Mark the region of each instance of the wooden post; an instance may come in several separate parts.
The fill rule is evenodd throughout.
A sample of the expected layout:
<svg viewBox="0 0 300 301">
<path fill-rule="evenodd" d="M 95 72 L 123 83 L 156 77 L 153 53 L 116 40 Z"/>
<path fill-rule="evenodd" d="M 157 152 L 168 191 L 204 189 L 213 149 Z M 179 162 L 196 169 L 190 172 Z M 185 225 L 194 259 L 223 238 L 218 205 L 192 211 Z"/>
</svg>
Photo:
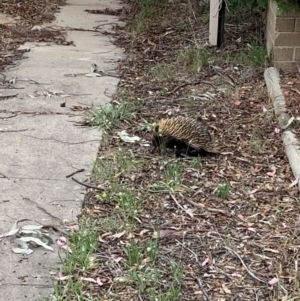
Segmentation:
<svg viewBox="0 0 300 301">
<path fill-rule="evenodd" d="M 209 41 L 210 45 L 216 46 L 218 42 L 218 31 L 219 25 L 218 27 L 219 21 L 219 6 L 220 0 L 210 0 L 210 13 L 209 32 Z"/>
</svg>

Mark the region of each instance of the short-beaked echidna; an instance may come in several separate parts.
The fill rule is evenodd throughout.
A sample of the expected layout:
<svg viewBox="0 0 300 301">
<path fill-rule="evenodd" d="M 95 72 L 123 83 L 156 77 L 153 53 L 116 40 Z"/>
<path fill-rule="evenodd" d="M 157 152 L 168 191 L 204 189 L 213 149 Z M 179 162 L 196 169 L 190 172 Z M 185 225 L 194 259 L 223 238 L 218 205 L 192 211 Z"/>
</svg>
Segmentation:
<svg viewBox="0 0 300 301">
<path fill-rule="evenodd" d="M 175 152 L 177 156 L 183 151 L 188 154 L 195 153 L 199 154 L 202 152 L 212 153 L 216 153 L 216 151 L 212 145 L 212 138 L 209 132 L 207 127 L 203 124 L 191 118 L 185 117 L 174 117 L 160 120 L 155 128 L 152 141 L 153 147 L 153 152 L 158 147 L 160 152 L 162 149 L 171 148 L 175 149 Z"/>
</svg>

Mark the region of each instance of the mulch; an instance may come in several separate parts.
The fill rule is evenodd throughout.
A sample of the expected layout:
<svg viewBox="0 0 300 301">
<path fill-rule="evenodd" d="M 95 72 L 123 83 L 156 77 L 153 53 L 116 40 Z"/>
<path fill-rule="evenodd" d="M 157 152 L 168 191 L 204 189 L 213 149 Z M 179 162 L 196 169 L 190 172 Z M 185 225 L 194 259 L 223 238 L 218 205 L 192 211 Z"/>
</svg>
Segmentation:
<svg viewBox="0 0 300 301">
<path fill-rule="evenodd" d="M 114 36 L 116 45 L 124 48 L 127 58 L 119 66 L 120 82 L 116 101 L 121 102 L 120 90 L 124 92 L 124 99 L 139 103 L 133 119 L 123 123 L 109 132 L 108 137 L 113 137 L 100 148 L 101 158 L 110 157 L 112 153 L 121 151 L 124 155 L 131 154 L 146 161 L 142 167 L 115 177 L 119 183 L 137 193 L 142 205 L 138 215 L 138 226 L 128 235 L 140 242 L 152 238 L 154 226 L 160 234 L 158 266 L 162 267 L 161 279 L 169 279 L 168 262 L 171 259 L 184 265 L 184 274 L 181 290 L 181 300 L 292 300 L 300 296 L 297 290 L 298 273 L 297 264 L 299 244 L 298 231 L 299 221 L 299 210 L 298 191 L 282 145 L 281 136 L 263 78 L 264 67 L 250 67 L 246 64 L 236 64 L 223 58 L 233 56 L 235 52 L 246 51 L 247 46 L 234 43 L 242 31 L 251 34 L 249 22 L 233 35 L 232 26 L 227 32 L 227 42 L 221 51 L 207 48 L 210 54 L 221 57 L 216 68 L 204 66 L 195 74 L 188 74 L 176 59 L 180 51 L 191 44 L 204 45 L 208 37 L 207 23 L 193 24 L 188 31 L 181 5 L 173 4 L 162 6 L 153 23 L 149 20 L 147 30 L 135 35 L 130 33 L 129 27 L 118 28 Z M 180 161 L 183 167 L 182 182 L 185 188 L 173 192 L 152 190 L 151 185 L 163 180 L 169 162 L 176 162 L 173 156 L 165 157 L 150 153 L 147 147 L 123 142 L 117 139 L 117 132 L 124 129 L 131 135 L 136 135 L 150 142 L 152 133 L 139 128 L 144 119 L 151 123 L 165 117 L 179 115 L 193 117 L 209 126 L 223 152 L 218 156 L 201 158 L 202 168 L 192 166 L 188 161 Z M 83 212 L 88 215 L 109 216 L 114 203 L 107 204 L 98 193 L 95 198 L 91 197 Z M 109 238 L 104 230 L 105 242 L 99 249 L 101 255 L 112 253 L 116 256 L 124 256 L 121 246 L 123 239 Z M 172 81 L 152 75 L 151 71 L 159 62 L 175 70 L 176 76 Z M 122 287 L 122 300 L 138 299 L 147 300 L 147 294 L 142 294 L 133 286 Z M 287 83 L 290 103 L 294 103 L 294 112 L 298 112 L 296 96 L 300 95 L 294 77 L 285 75 L 292 83 Z M 218 197 L 217 188 L 227 181 L 230 185 L 230 194 L 225 198 Z M 103 273 L 103 278 L 114 279 L 114 273 Z M 124 20 L 133 20 L 131 12 L 137 12 L 134 7 Z M 104 267 L 107 260 L 100 260 Z M 105 287 L 99 290 L 104 294 Z"/>
</svg>

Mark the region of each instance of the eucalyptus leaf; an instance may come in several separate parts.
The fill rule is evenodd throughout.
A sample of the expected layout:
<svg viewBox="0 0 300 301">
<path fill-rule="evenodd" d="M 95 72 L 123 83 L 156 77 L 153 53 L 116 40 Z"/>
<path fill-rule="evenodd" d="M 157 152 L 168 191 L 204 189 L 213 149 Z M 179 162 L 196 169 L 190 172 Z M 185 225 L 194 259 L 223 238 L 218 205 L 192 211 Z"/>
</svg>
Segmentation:
<svg viewBox="0 0 300 301">
<path fill-rule="evenodd" d="M 33 242 L 40 246 L 41 246 L 48 250 L 53 251 L 54 251 L 53 248 L 42 242 L 40 239 L 32 237 L 23 237 L 19 239 L 25 242 Z"/>
</svg>

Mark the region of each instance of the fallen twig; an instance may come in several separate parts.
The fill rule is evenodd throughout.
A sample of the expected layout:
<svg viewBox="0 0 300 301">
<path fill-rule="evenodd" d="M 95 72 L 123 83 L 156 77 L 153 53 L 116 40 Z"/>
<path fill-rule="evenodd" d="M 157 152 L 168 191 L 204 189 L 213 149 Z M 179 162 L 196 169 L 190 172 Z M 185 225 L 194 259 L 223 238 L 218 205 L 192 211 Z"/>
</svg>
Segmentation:
<svg viewBox="0 0 300 301">
<path fill-rule="evenodd" d="M 237 252 L 230 248 L 226 246 L 225 245 L 225 249 L 226 249 L 231 253 L 235 255 L 241 262 L 243 266 L 250 276 L 255 279 L 258 280 L 258 281 L 266 284 L 268 282 L 264 280 L 259 278 L 256 276 L 255 275 L 247 266 L 244 262 L 240 255 Z"/>
<path fill-rule="evenodd" d="M 9 132 L 20 132 L 27 131 L 27 129 L 22 129 L 24 130 L 0 130 L 0 132 L 4 132 L 2 133 Z"/>
<path fill-rule="evenodd" d="M 12 118 L 17 116 L 19 114 L 15 114 L 7 117 L 0 117 L 0 119 L 7 119 Z"/>
<path fill-rule="evenodd" d="M 179 90 L 180 89 L 190 85 L 197 85 L 201 83 L 209 85 L 215 88 L 216 90 L 216 86 L 213 84 L 209 82 L 201 80 L 193 82 L 188 82 L 180 85 L 176 87 L 171 91 L 166 94 L 172 94 Z"/>
<path fill-rule="evenodd" d="M 77 170 L 74 172 L 66 176 L 66 178 L 69 178 L 78 173 L 83 172 L 86 170 L 84 169 L 81 169 Z"/>
<path fill-rule="evenodd" d="M 212 300 L 204 288 L 204 287 L 200 279 L 201 278 L 196 277 L 198 278 L 196 278 L 200 288 L 202 291 L 206 299 L 206 300 L 211 301 L 212 301 Z"/>
<path fill-rule="evenodd" d="M 208 211 L 215 213 L 221 213 L 227 216 L 229 216 L 229 213 L 224 210 L 220 209 L 219 209 L 208 207 L 200 203 L 197 203 L 193 201 L 188 199 L 187 197 L 185 200 L 185 201 L 194 206 L 198 208 L 206 209 Z"/>
<path fill-rule="evenodd" d="M 90 188 L 101 191 L 105 190 L 104 189 L 104 187 L 100 187 L 90 184 L 83 183 L 79 181 L 73 177 L 71 179 L 77 183 L 85 187 Z"/>
<path fill-rule="evenodd" d="M 206 291 L 200 279 L 201 278 L 196 277 L 198 283 L 200 288 L 202 291 L 207 301 L 212 301 L 212 300 Z M 200 268 L 201 266 L 201 265 L 198 259 L 198 257 L 196 253 L 182 243 L 180 241 L 176 240 L 179 244 L 190 252 L 195 258 L 196 262 L 199 266 Z"/>
<path fill-rule="evenodd" d="M 0 99 L 4 99 L 16 97 L 18 94 L 17 92 L 16 94 L 6 95 L 0 95 Z"/>
<path fill-rule="evenodd" d="M 8 178 L 8 177 L 4 175 L 4 174 L 0 172 L 0 174 L 2 177 L 3 178 L 9 179 Z"/>
<path fill-rule="evenodd" d="M 169 193 L 171 197 L 178 207 L 183 211 L 190 217 L 192 217 L 192 215 L 185 209 L 180 205 L 175 197 L 172 193 Z"/>
</svg>

